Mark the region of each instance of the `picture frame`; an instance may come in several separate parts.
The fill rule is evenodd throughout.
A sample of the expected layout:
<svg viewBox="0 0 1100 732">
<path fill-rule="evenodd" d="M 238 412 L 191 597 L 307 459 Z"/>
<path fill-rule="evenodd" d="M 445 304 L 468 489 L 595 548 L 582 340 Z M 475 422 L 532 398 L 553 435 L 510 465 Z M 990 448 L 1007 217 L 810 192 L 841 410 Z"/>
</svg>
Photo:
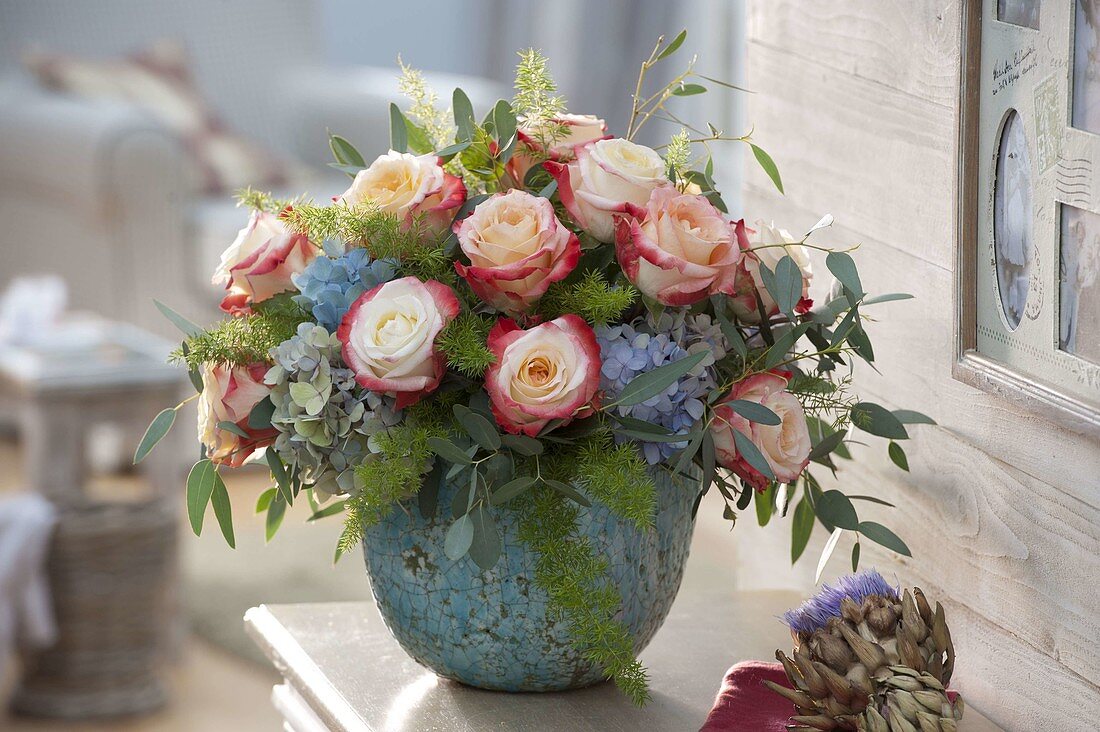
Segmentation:
<svg viewBox="0 0 1100 732">
<path fill-rule="evenodd" d="M 1013 21 L 1003 20 L 1004 0 L 965 0 L 962 15 L 957 197 L 956 354 L 952 375 L 960 381 L 995 394 L 1045 419 L 1100 438 L 1100 285 L 1095 270 L 1100 270 L 1100 118 L 1100 71 L 1082 79 L 1082 63 L 1100 54 L 1077 52 L 1083 36 L 1094 52 L 1093 33 L 1100 39 L 1100 25 L 1081 26 L 1082 9 L 1100 12 L 1100 0 L 1016 0 Z M 1029 1 L 1038 12 L 1026 12 Z"/>
</svg>

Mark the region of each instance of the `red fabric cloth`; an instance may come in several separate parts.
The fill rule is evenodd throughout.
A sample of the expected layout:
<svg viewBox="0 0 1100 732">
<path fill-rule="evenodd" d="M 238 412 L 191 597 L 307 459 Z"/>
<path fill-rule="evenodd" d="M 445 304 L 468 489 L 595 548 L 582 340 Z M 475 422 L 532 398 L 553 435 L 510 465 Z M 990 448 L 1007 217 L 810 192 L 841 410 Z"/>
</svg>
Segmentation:
<svg viewBox="0 0 1100 732">
<path fill-rule="evenodd" d="M 756 661 L 748 661 L 734 665 L 726 674 L 714 706 L 699 732 L 785 732 L 789 717 L 796 711 L 793 704 L 763 685 L 764 679 L 790 687 L 781 664 Z"/>
</svg>

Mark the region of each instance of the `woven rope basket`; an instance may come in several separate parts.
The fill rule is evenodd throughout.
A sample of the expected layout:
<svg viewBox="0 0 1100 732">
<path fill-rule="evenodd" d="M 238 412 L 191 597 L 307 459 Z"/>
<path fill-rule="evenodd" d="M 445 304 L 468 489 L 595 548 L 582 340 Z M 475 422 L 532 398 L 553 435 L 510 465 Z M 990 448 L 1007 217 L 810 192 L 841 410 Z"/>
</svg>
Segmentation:
<svg viewBox="0 0 1100 732">
<path fill-rule="evenodd" d="M 128 715 L 148 711 L 163 704 L 167 697 L 160 678 L 173 612 L 172 588 L 176 578 L 177 518 L 164 500 L 138 503 L 99 503 L 61 508 L 57 528 L 52 542 L 48 568 L 59 634 L 56 645 L 24 656 L 24 676 L 11 704 L 14 711 L 25 714 L 67 718 Z"/>
</svg>

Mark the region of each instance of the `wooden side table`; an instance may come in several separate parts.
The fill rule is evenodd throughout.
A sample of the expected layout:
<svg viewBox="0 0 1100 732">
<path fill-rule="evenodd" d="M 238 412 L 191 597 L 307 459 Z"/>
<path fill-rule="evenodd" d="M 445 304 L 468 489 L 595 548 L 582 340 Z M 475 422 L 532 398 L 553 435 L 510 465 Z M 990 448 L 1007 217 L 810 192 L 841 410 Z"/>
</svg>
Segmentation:
<svg viewBox="0 0 1100 732">
<path fill-rule="evenodd" d="M 773 659 L 775 648 L 790 648 L 790 634 L 776 617 L 801 599 L 795 593 L 711 591 L 681 594 L 670 616 L 642 657 L 650 671 L 653 700 L 645 708 L 635 708 L 610 682 L 564 693 L 516 694 L 478 690 L 440 678 L 408 657 L 391 637 L 372 602 L 259 606 L 245 615 L 246 628 L 285 679 L 273 689 L 272 701 L 284 718 L 286 732 L 390 732 L 510 730 L 514 731 L 565 730 L 576 732 L 697 731 L 711 707 L 727 668 L 740 659 Z M 961 732 L 996 732 L 998 728 L 970 708 L 960 726 Z"/>
<path fill-rule="evenodd" d="M 70 718 L 131 714 L 160 706 L 166 697 L 158 672 L 172 643 L 179 615 L 176 589 L 181 457 L 170 441 L 149 455 L 140 467 L 149 487 L 145 496 L 88 496 L 87 431 L 98 423 L 115 423 L 136 442 L 155 413 L 180 401 L 187 380 L 183 370 L 165 363 L 171 344 L 128 325 L 86 317 L 61 324 L 62 335 L 38 346 L 0 348 L 0 395 L 8 408 L 16 407 L 16 424 L 22 434 L 25 479 L 29 488 L 47 497 L 58 509 L 58 522 L 49 551 L 48 571 L 59 636 L 54 646 L 23 655 L 24 674 L 11 705 L 21 713 Z"/>
</svg>

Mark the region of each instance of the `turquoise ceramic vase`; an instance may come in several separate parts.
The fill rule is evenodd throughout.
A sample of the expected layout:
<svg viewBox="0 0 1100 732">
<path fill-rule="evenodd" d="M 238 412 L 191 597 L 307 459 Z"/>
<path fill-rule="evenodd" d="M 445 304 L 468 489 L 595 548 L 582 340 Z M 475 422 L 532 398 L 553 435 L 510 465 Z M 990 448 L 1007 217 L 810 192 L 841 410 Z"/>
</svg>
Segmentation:
<svg viewBox="0 0 1100 732">
<path fill-rule="evenodd" d="M 518 515 L 504 507 L 495 516 L 504 541 L 500 560 L 490 571 L 482 571 L 468 556 L 453 562 L 444 553 L 444 537 L 451 522 L 449 508 L 456 485 L 440 488 L 437 516 L 425 520 L 413 504 L 408 511 L 396 510 L 365 534 L 364 551 L 373 594 L 387 627 L 409 655 L 441 676 L 480 688 L 511 691 L 551 691 L 582 687 L 603 680 L 603 672 L 584 659 L 571 643 L 568 624 L 547 618 L 547 595 L 533 583 L 536 558 L 518 538 Z M 692 508 L 701 488 L 700 481 L 674 480 L 664 470 L 655 474 L 659 506 L 655 528 L 643 532 L 610 514 L 600 503 L 580 511 L 580 530 L 592 543 L 597 553 L 609 559 L 611 579 L 624 597 L 620 620 L 628 626 L 638 653 L 648 644 L 666 617 L 679 588 L 694 526 Z"/>
</svg>

